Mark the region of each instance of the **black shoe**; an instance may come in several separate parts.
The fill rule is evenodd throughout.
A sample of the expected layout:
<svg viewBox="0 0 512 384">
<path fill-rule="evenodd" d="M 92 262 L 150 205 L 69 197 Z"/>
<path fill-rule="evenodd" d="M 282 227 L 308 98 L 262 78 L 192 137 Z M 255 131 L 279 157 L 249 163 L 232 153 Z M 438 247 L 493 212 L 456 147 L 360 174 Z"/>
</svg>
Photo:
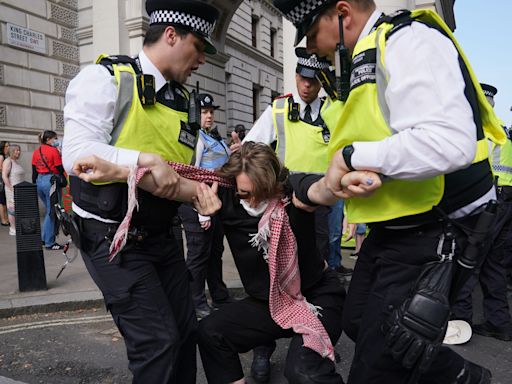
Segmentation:
<svg viewBox="0 0 512 384">
<path fill-rule="evenodd" d="M 492 373 L 488 369 L 466 360 L 464 363 L 464 367 L 462 376 L 456 380 L 456 384 L 491 384 Z"/>
<path fill-rule="evenodd" d="M 476 334 L 489 337 L 493 337 L 500 340 L 507 341 L 512 341 L 512 325 L 504 327 L 498 327 L 494 326 L 488 322 L 480 324 L 475 324 L 472 328 L 473 332 Z"/>
<path fill-rule="evenodd" d="M 10 223 L 9 222 L 5 223 L 2 222 L 1 225 L 4 226 L 10 226 Z"/>
<path fill-rule="evenodd" d="M 211 307 L 207 304 L 203 304 L 195 308 L 197 318 L 200 320 L 210 315 L 212 312 L 213 311 Z"/>
<path fill-rule="evenodd" d="M 231 297 L 227 297 L 227 298 L 222 300 L 218 300 L 212 301 L 212 306 L 214 309 L 218 309 L 228 304 L 230 304 L 236 302 L 237 300 Z"/>
<path fill-rule="evenodd" d="M 336 272 L 337 272 L 342 276 L 351 276 L 353 273 L 353 269 L 349 268 L 347 268 L 341 265 L 341 266 L 335 268 Z"/>
<path fill-rule="evenodd" d="M 55 243 L 51 246 L 47 247 L 44 247 L 48 250 L 60 250 L 64 249 L 64 245 L 58 244 L 59 243 Z"/>
<path fill-rule="evenodd" d="M 272 342 L 271 344 L 259 346 L 253 349 L 253 361 L 251 367 L 251 376 L 258 382 L 265 383 L 270 380 L 270 358 L 276 347 L 276 343 Z"/>
</svg>

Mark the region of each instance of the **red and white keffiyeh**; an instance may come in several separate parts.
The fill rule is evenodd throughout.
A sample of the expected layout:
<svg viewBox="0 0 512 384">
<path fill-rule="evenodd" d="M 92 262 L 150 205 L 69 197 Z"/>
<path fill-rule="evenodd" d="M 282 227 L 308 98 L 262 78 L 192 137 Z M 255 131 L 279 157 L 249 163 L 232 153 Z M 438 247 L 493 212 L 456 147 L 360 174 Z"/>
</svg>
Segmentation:
<svg viewBox="0 0 512 384">
<path fill-rule="evenodd" d="M 316 307 L 306 301 L 300 290 L 301 282 L 298 261 L 296 240 L 290 225 L 289 220 L 285 207 L 288 201 L 275 198 L 270 201 L 258 225 L 258 232 L 250 241 L 253 246 L 257 246 L 263 250 L 268 263 L 270 276 L 269 307 L 272 319 L 283 329 L 292 329 L 303 336 L 304 346 L 313 350 L 322 356 L 334 360 L 334 349 L 331 341 L 323 325 L 318 318 L 319 313 Z M 151 170 L 147 168 L 141 168 L 133 167 L 128 178 L 128 210 L 126 215 L 116 232 L 110 248 L 110 261 L 120 252 L 126 243 L 129 228 L 134 209 L 138 208 L 136 187 L 142 177 Z M 217 176 L 215 172 L 193 166 L 170 162 L 169 164 L 180 176 L 194 180 L 209 183 L 216 182 L 225 187 L 235 186 L 230 180 Z"/>
</svg>

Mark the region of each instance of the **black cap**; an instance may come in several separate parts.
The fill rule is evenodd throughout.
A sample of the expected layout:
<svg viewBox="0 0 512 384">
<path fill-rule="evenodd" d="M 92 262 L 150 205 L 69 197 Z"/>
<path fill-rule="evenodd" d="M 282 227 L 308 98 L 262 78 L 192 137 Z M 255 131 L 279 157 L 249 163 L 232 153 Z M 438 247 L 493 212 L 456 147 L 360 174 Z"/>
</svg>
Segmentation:
<svg viewBox="0 0 512 384">
<path fill-rule="evenodd" d="M 497 94 L 498 90 L 493 86 L 488 84 L 482 83 L 480 84 L 485 95 L 486 96 L 493 98 Z"/>
<path fill-rule="evenodd" d="M 217 109 L 221 107 L 219 106 L 213 105 L 213 98 L 210 94 L 204 93 L 198 95 L 198 98 L 200 105 L 201 108 L 212 108 L 216 110 Z"/>
<path fill-rule="evenodd" d="M 307 78 L 315 78 L 318 71 L 329 67 L 330 63 L 324 59 L 320 59 L 314 54 L 307 54 L 306 48 L 300 47 L 295 48 L 295 53 L 298 59 L 297 63 L 296 72 L 300 75 Z"/>
<path fill-rule="evenodd" d="M 219 16 L 219 11 L 214 7 L 204 2 L 192 0 L 146 0 L 146 10 L 150 18 L 149 25 L 162 25 L 173 24 L 185 27 L 205 41 L 206 45 L 205 52 L 214 55 L 217 51 L 211 40 L 211 36 L 217 20 Z"/>
<path fill-rule="evenodd" d="M 296 46 L 304 37 L 313 24 L 320 13 L 338 0 L 273 0 L 273 4 L 283 15 L 286 19 L 293 23 L 297 30 L 294 46 Z"/>
</svg>

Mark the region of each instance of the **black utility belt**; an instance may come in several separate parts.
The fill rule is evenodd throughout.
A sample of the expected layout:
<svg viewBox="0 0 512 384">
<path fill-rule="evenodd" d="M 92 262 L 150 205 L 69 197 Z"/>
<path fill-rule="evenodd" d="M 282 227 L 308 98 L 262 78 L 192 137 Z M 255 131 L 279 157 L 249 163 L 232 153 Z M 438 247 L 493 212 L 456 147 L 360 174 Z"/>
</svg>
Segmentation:
<svg viewBox="0 0 512 384">
<path fill-rule="evenodd" d="M 512 186 L 498 186 L 496 187 L 498 198 L 502 201 L 507 202 L 512 201 Z"/>
</svg>

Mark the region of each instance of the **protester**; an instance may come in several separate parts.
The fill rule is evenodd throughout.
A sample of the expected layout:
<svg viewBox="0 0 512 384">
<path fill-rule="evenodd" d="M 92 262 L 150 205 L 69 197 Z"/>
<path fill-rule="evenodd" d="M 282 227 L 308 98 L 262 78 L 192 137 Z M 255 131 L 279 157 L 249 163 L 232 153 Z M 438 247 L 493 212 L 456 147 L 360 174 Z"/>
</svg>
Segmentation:
<svg viewBox="0 0 512 384">
<path fill-rule="evenodd" d="M 0 225 L 5 226 L 10 226 L 8 218 L 6 204 L 5 187 L 2 179 L 0 176 Z M 0 141 L 0 174 L 1 174 L 3 162 L 7 157 L 7 152 L 10 144 L 6 141 Z"/>
<path fill-rule="evenodd" d="M 36 184 L 38 195 L 45 207 L 45 212 L 42 233 L 42 242 L 46 249 L 51 250 L 62 250 L 64 246 L 56 242 L 56 237 L 57 229 L 56 224 L 57 220 L 54 208 L 54 204 L 59 202 L 60 190 L 56 184 L 56 175 L 60 175 L 64 178 L 64 170 L 61 155 L 58 149 L 60 142 L 55 131 L 45 130 L 40 136 L 41 145 L 32 153 L 32 182 Z"/>
<path fill-rule="evenodd" d="M 149 27 L 144 38 L 143 47 L 135 58 L 120 55 L 100 56 L 94 65 L 85 67 L 68 85 L 64 110 L 65 132 L 63 146 L 63 158 L 66 169 L 71 173 L 73 164 L 78 158 L 93 155 L 127 166 L 152 166 L 152 174 L 144 177 L 138 193 L 139 209 L 134 215 L 126 248 L 110 262 L 109 249 L 117 228 L 132 200 L 128 201 L 126 184 L 117 182 L 117 176 L 100 185 L 69 177 L 74 211 L 81 233 L 81 253 L 88 271 L 102 292 L 107 307 L 124 338 L 134 383 L 166 383 L 189 384 L 196 382 L 196 334 L 197 322 L 189 287 L 189 277 L 184 259 L 170 228 L 179 205 L 176 200 L 191 202 L 196 195 L 196 184 L 180 178 L 165 162 L 171 160 L 185 164 L 191 164 L 198 130 L 187 121 L 198 122 L 195 114 L 188 118 L 190 104 L 197 107 L 183 84 L 192 73 L 205 63 L 205 53 L 215 54 L 216 50 L 210 39 L 219 13 L 216 8 L 202 1 L 184 0 L 146 0 L 146 10 L 149 16 Z"/>
<path fill-rule="evenodd" d="M 466 234 L 458 228 L 462 226 L 471 234 L 483 205 L 495 197 L 485 136 L 502 143 L 504 135 L 471 69 L 451 32 L 439 16 L 430 10 L 403 11 L 386 17 L 377 9 L 373 0 L 322 1 L 296 0 L 273 0 L 274 5 L 297 27 L 296 44 L 306 35 L 308 51 L 327 58 L 338 65 L 336 87 L 338 100 L 322 115 L 331 133 L 329 151 L 332 158 L 324 184 L 333 193 L 353 196 L 345 201 L 348 220 L 355 223 L 368 223 L 373 227 L 362 246 L 351 283 L 344 315 L 344 330 L 357 344 L 348 380 L 350 384 L 426 382 L 437 383 L 490 383 L 491 374 L 489 370 L 466 360 L 449 348 L 441 346 L 449 316 L 450 274 L 445 272 L 453 265 L 447 260 L 461 255 L 467 240 Z M 384 182 L 369 196 L 363 199 L 367 191 L 340 181 L 355 170 L 365 170 L 380 173 Z M 440 276 L 443 283 L 433 283 Z"/>
<path fill-rule="evenodd" d="M 16 161 L 20 158 L 21 150 L 19 145 L 11 144 L 9 147 L 9 157 L 4 162 L 2 168 L 2 178 L 5 186 L 6 202 L 9 222 L 10 224 L 9 235 L 14 236 L 16 235 L 15 215 L 14 186 L 24 181 L 25 177 L 25 171 L 21 165 Z"/>
</svg>

